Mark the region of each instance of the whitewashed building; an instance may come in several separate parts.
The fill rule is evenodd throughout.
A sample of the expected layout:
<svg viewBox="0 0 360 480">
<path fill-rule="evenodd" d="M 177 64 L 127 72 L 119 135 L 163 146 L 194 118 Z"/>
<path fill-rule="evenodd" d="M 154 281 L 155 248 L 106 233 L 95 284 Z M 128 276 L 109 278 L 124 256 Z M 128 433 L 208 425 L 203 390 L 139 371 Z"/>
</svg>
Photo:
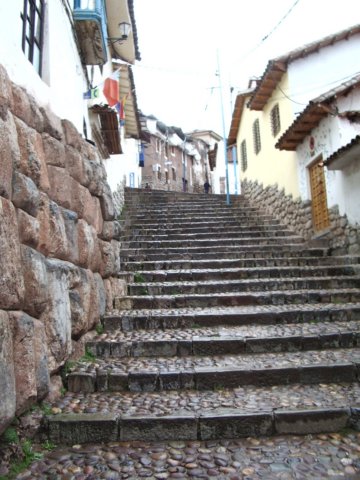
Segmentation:
<svg viewBox="0 0 360 480">
<path fill-rule="evenodd" d="M 138 119 L 135 87 L 131 67 L 140 57 L 134 13 L 133 0 L 13 0 L 0 2 L 0 63 L 5 67 L 11 80 L 26 89 L 40 105 L 48 108 L 59 117 L 71 121 L 84 138 L 97 144 L 102 155 L 111 187 L 115 191 L 119 183 L 136 186 L 140 183 L 139 154 L 140 124 Z M 118 98 L 121 110 L 114 105 L 109 105 L 109 101 L 103 94 L 105 82 L 109 78 L 118 81 Z"/>
</svg>

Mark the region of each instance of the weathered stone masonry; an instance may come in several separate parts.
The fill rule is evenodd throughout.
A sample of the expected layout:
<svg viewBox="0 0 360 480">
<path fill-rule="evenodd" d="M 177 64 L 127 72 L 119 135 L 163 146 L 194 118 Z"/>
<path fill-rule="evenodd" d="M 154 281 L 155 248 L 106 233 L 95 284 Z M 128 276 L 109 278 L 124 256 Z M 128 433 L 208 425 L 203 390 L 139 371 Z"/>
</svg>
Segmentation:
<svg viewBox="0 0 360 480">
<path fill-rule="evenodd" d="M 120 225 L 115 218 L 114 204 L 104 168 L 96 149 L 82 138 L 70 121 L 61 120 L 50 111 L 38 106 L 33 98 L 23 89 L 11 82 L 4 68 L 0 66 L 0 329 L 0 433 L 14 416 L 26 410 L 32 403 L 45 397 L 54 385 L 59 383 L 59 369 L 69 357 L 82 353 L 85 334 L 91 330 L 113 301 L 113 296 L 123 294 L 124 283 L 118 275 L 120 269 L 119 244 Z"/>
<path fill-rule="evenodd" d="M 287 195 L 275 185 L 265 187 L 260 183 L 245 180 L 242 184 L 242 191 L 245 197 L 249 199 L 252 205 L 259 207 L 271 215 L 273 215 L 292 230 L 300 235 L 306 240 L 310 240 L 315 237 L 315 233 L 313 229 L 312 220 L 311 201 L 304 202 L 299 198 L 294 200 L 291 195 Z M 337 206 L 333 206 L 329 211 L 330 226 L 324 237 L 333 254 L 360 254 L 360 226 L 350 224 L 346 216 L 341 216 Z"/>
</svg>

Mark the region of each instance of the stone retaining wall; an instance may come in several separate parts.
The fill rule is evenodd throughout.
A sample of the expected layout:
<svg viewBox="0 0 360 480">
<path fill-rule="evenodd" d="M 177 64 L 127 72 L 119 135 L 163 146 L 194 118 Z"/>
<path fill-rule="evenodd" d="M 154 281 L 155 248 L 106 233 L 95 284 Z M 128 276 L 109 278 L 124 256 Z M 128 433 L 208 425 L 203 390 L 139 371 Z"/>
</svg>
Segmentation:
<svg viewBox="0 0 360 480">
<path fill-rule="evenodd" d="M 50 111 L 38 106 L 33 98 L 23 89 L 11 82 L 4 68 L 0 66 L 0 341 L 0 433 L 16 415 L 23 412 L 35 402 L 46 397 L 53 383 L 58 383 L 58 373 L 60 368 L 71 355 L 80 355 L 83 350 L 84 335 L 90 331 L 113 302 L 113 296 L 124 292 L 124 280 L 117 277 L 120 270 L 120 224 L 116 221 L 113 199 L 106 177 L 106 172 L 96 149 L 83 139 L 69 120 L 61 120 Z"/>
<path fill-rule="evenodd" d="M 246 180 L 242 182 L 242 193 L 253 205 L 258 207 L 270 214 L 273 215 L 292 230 L 300 235 L 306 240 L 311 240 L 317 237 L 314 231 L 312 223 L 311 201 L 304 202 L 299 198 L 295 200 L 291 195 L 285 195 L 284 190 L 279 190 L 276 185 L 265 187 L 260 183 Z M 333 254 L 360 254 L 360 225 L 351 225 L 346 216 L 341 216 L 337 206 L 329 209 L 330 226 L 326 233 L 321 238 L 327 241 L 330 248 Z"/>
</svg>

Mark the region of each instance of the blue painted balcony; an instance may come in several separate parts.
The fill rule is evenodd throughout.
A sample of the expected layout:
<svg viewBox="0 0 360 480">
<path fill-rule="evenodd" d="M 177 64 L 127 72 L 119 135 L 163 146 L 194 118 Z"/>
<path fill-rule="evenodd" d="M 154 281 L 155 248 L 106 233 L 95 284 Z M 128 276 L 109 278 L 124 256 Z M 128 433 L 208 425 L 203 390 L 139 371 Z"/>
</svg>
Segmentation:
<svg viewBox="0 0 360 480">
<path fill-rule="evenodd" d="M 107 39 L 106 12 L 104 0 L 74 0 L 74 6 L 73 15 L 77 36 L 79 41 L 80 53 L 82 61 L 85 65 L 103 65 L 107 60 L 107 51 L 106 47 Z"/>
</svg>

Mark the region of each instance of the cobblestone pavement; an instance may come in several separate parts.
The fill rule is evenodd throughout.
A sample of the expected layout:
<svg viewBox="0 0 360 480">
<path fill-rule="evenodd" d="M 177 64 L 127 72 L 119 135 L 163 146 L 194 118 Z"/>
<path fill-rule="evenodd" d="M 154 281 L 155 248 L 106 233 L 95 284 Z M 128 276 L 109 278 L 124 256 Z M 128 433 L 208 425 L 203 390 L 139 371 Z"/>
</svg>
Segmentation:
<svg viewBox="0 0 360 480">
<path fill-rule="evenodd" d="M 143 478 L 159 480 L 164 479 L 182 479 L 273 480 L 360 479 L 360 433 L 348 432 L 343 434 L 327 434 L 300 436 L 281 436 L 270 438 L 252 438 L 204 442 L 194 441 L 177 441 L 164 443 L 130 442 L 119 442 L 100 445 L 78 445 L 52 451 L 41 460 L 32 464 L 27 470 L 16 477 L 18 480 L 27 479 L 60 480 L 116 480 L 125 479 L 134 480 Z"/>
</svg>

